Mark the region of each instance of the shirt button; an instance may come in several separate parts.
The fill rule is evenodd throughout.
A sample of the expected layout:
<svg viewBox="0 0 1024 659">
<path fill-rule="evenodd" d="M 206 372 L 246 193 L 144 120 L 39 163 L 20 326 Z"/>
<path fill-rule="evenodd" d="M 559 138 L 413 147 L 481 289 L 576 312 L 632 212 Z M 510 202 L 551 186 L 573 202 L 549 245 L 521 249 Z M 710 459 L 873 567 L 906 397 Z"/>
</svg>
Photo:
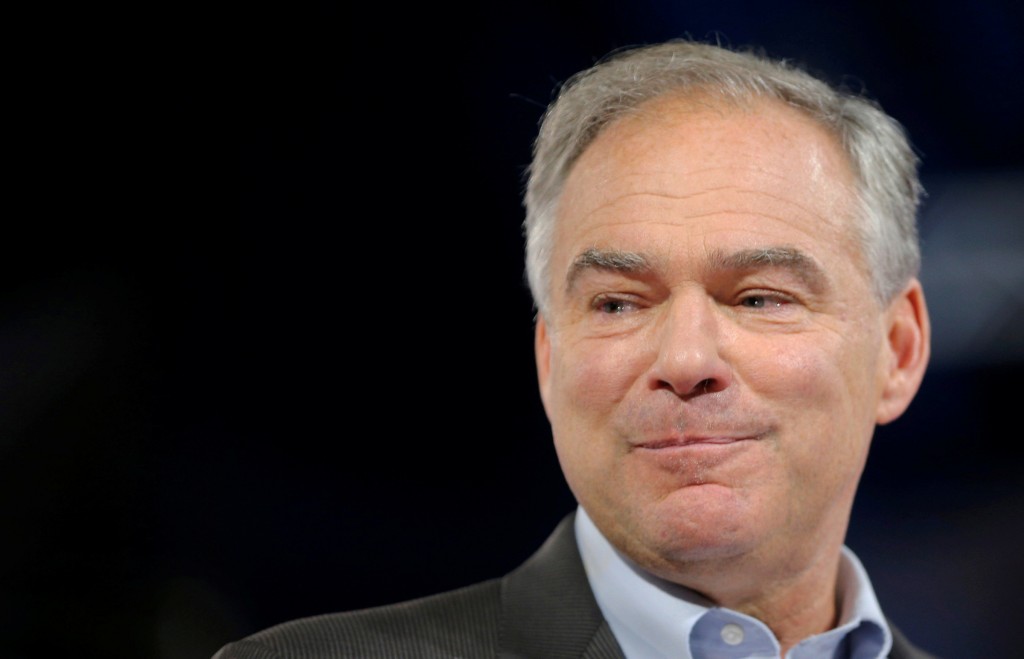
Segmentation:
<svg viewBox="0 0 1024 659">
<path fill-rule="evenodd" d="M 723 641 L 729 645 L 737 645 L 743 641 L 744 637 L 744 632 L 741 626 L 731 623 L 730 623 L 723 626 L 720 633 Z"/>
</svg>

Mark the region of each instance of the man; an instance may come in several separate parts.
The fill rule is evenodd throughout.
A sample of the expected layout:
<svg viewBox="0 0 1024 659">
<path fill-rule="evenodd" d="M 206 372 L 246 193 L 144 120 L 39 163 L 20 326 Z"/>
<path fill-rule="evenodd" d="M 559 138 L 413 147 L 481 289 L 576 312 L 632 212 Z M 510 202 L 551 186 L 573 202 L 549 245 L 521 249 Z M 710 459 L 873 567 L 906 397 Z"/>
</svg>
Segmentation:
<svg viewBox="0 0 1024 659">
<path fill-rule="evenodd" d="M 412 602 L 285 623 L 223 648 L 217 657 L 783 657 L 928 658 L 886 618 L 863 567 L 843 540 L 875 427 L 900 417 L 918 391 L 929 357 L 929 322 L 921 285 L 915 217 L 920 196 L 916 159 L 900 125 L 867 100 L 847 95 L 786 64 L 712 45 L 674 41 L 618 52 L 566 82 L 543 118 L 526 191 L 527 278 L 537 307 L 535 350 L 540 391 L 562 469 L 579 506 L 524 565 L 502 578 Z"/>
</svg>

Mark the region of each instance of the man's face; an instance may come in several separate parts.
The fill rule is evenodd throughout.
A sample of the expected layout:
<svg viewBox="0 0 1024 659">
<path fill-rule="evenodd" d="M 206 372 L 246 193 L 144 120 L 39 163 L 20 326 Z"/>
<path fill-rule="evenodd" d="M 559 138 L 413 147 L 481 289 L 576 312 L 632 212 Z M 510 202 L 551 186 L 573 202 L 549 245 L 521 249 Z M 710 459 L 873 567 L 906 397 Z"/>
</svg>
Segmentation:
<svg viewBox="0 0 1024 659">
<path fill-rule="evenodd" d="M 854 175 L 831 135 L 790 108 L 767 100 L 748 111 L 675 99 L 660 99 L 608 127 L 582 155 L 569 177 L 559 209 L 553 257 L 550 310 L 538 321 L 536 346 L 541 395 L 552 426 L 556 450 L 570 488 L 604 534 L 634 560 L 668 579 L 691 578 L 726 561 L 771 572 L 801 569 L 817 552 L 838 551 L 876 422 L 886 422 L 903 410 L 910 397 L 893 407 L 884 392 L 893 367 L 890 333 L 892 314 L 876 302 L 854 231 Z"/>
</svg>

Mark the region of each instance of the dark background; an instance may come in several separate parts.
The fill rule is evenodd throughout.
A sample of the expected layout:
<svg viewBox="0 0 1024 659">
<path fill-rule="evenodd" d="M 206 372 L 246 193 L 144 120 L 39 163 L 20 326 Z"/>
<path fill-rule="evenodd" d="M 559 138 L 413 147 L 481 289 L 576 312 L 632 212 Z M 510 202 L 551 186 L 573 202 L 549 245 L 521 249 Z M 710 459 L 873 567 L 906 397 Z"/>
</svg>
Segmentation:
<svg viewBox="0 0 1024 659">
<path fill-rule="evenodd" d="M 528 557 L 573 504 L 558 468 L 534 382 L 531 304 L 521 275 L 520 191 L 537 120 L 555 85 L 613 48 L 682 35 L 762 48 L 868 92 L 905 125 L 923 158 L 925 283 L 934 323 L 934 359 L 920 395 L 904 418 L 878 432 L 848 539 L 866 565 L 886 612 L 920 645 L 949 659 L 1018 656 L 1024 640 L 1019 598 L 1024 589 L 1024 457 L 1017 413 L 1024 372 L 1024 130 L 1024 26 L 1019 2 L 716 2 L 703 7 L 667 2 L 526 2 L 463 6 L 318 3 L 244 6 L 226 16 L 190 4 L 159 6 L 148 15 L 91 16 L 98 30 L 80 33 L 72 16 L 61 24 L 79 37 L 31 87 L 56 93 L 53 104 L 19 96 L 13 103 L 42 127 L 9 126 L 29 142 L 8 185 L 29 202 L 8 221 L 0 293 L 0 523 L 0 657 L 205 658 L 225 642 L 294 617 L 393 602 L 500 575 Z M 41 59 L 49 52 L 41 45 L 17 61 Z"/>
</svg>

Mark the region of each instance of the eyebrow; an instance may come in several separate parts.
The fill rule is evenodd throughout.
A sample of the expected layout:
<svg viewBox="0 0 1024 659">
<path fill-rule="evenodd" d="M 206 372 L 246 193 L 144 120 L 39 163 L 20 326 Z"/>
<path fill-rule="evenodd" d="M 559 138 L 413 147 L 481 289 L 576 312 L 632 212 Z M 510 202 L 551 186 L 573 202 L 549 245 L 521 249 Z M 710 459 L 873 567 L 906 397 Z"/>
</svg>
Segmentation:
<svg viewBox="0 0 1024 659">
<path fill-rule="evenodd" d="M 726 254 L 720 251 L 712 252 L 710 260 L 712 270 L 735 270 L 780 269 L 792 272 L 813 292 L 821 292 L 827 288 L 828 277 L 823 267 L 814 259 L 803 251 L 791 246 L 772 246 L 770 247 L 742 250 Z"/>
<path fill-rule="evenodd" d="M 792 246 L 771 246 L 726 253 L 720 250 L 713 251 L 710 256 L 708 269 L 712 271 L 739 271 L 763 269 L 780 269 L 792 272 L 813 292 L 820 292 L 827 288 L 828 278 L 824 269 L 808 254 Z M 566 291 L 570 291 L 581 276 L 588 271 L 597 270 L 637 275 L 647 274 L 655 269 L 651 258 L 641 253 L 611 249 L 587 248 L 573 260 L 566 277 Z"/>
<path fill-rule="evenodd" d="M 566 277 L 566 291 L 570 291 L 578 279 L 587 271 L 598 270 L 625 273 L 636 275 L 650 272 L 654 269 L 649 259 L 640 253 L 610 249 L 587 248 L 573 260 Z"/>
</svg>

